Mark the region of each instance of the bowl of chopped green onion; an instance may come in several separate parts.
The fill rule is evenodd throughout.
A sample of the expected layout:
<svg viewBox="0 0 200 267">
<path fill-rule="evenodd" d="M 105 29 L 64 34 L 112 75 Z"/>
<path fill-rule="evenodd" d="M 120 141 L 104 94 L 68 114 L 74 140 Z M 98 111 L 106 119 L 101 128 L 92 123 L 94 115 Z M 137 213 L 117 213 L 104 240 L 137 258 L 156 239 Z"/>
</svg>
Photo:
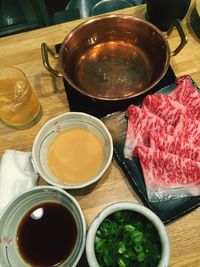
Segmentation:
<svg viewBox="0 0 200 267">
<path fill-rule="evenodd" d="M 117 203 L 112 203 L 105 207 L 96 217 L 90 226 L 87 234 L 86 247 L 86 255 L 90 267 L 134 267 L 132 266 L 141 267 L 166 267 L 169 265 L 170 253 L 170 246 L 167 232 L 164 225 L 157 215 L 147 208 L 141 205 L 130 202 L 115 202 Z"/>
</svg>

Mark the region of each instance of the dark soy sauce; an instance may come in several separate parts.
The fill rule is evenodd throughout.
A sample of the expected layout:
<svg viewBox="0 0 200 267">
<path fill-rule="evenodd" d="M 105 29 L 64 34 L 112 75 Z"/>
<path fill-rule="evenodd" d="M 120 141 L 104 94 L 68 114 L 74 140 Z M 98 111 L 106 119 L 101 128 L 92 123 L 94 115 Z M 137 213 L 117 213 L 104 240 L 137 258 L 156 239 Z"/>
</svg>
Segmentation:
<svg viewBox="0 0 200 267">
<path fill-rule="evenodd" d="M 77 229 L 75 220 L 72 214 L 67 208 L 60 204 L 52 202 L 47 202 L 34 207 L 30 210 L 23 218 L 19 225 L 17 232 L 17 242 L 19 251 L 23 259 L 32 266 L 53 266 L 57 265 L 62 262 L 69 256 L 73 249 L 76 241 L 77 235 Z"/>
</svg>

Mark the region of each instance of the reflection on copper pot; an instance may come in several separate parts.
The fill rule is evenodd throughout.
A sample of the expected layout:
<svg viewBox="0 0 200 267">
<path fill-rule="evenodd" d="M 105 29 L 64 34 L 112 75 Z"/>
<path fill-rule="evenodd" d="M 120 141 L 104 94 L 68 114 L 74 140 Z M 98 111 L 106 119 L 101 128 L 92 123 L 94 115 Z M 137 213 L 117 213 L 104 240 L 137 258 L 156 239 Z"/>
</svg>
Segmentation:
<svg viewBox="0 0 200 267">
<path fill-rule="evenodd" d="M 158 83 L 165 74 L 169 66 L 170 56 L 170 50 L 167 42 L 161 31 L 147 21 L 135 17 L 123 15 L 105 15 L 92 18 L 81 24 L 69 33 L 64 40 L 60 49 L 58 59 L 60 70 L 64 78 L 73 88 L 86 95 L 95 99 L 104 100 L 125 100 L 140 95 L 149 90 Z M 46 64 L 45 57 L 47 58 L 46 44 L 43 44 L 43 61 L 46 68 L 51 71 L 52 68 Z M 57 71 L 53 70 L 55 75 Z"/>
</svg>

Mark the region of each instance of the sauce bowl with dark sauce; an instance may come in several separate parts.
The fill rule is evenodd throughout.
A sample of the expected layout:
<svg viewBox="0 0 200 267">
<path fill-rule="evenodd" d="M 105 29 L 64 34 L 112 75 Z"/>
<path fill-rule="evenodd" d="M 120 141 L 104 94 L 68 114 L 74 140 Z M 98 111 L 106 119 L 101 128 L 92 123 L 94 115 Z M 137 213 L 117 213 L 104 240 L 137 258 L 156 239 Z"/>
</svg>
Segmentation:
<svg viewBox="0 0 200 267">
<path fill-rule="evenodd" d="M 35 266 L 33 267 L 46 266 L 66 266 L 75 267 L 77 264 L 83 252 L 85 244 L 86 226 L 84 215 L 77 201 L 72 196 L 61 189 L 50 186 L 38 186 L 19 195 L 13 200 L 1 216 L 0 221 L 0 266 L 9 266 L 16 267 Z"/>
</svg>

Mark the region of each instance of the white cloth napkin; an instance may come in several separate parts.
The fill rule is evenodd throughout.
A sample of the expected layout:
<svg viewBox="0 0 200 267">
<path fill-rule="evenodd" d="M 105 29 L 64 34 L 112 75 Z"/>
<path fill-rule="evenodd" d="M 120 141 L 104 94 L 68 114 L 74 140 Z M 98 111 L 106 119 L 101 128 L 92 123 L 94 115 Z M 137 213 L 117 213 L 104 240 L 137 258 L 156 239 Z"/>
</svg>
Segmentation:
<svg viewBox="0 0 200 267">
<path fill-rule="evenodd" d="M 2 211 L 10 201 L 14 197 L 18 194 L 36 185 L 37 181 L 38 175 L 33 168 L 31 161 L 31 152 L 25 152 L 13 150 L 5 150 L 1 160 L 0 169 L 0 214 Z"/>
</svg>

